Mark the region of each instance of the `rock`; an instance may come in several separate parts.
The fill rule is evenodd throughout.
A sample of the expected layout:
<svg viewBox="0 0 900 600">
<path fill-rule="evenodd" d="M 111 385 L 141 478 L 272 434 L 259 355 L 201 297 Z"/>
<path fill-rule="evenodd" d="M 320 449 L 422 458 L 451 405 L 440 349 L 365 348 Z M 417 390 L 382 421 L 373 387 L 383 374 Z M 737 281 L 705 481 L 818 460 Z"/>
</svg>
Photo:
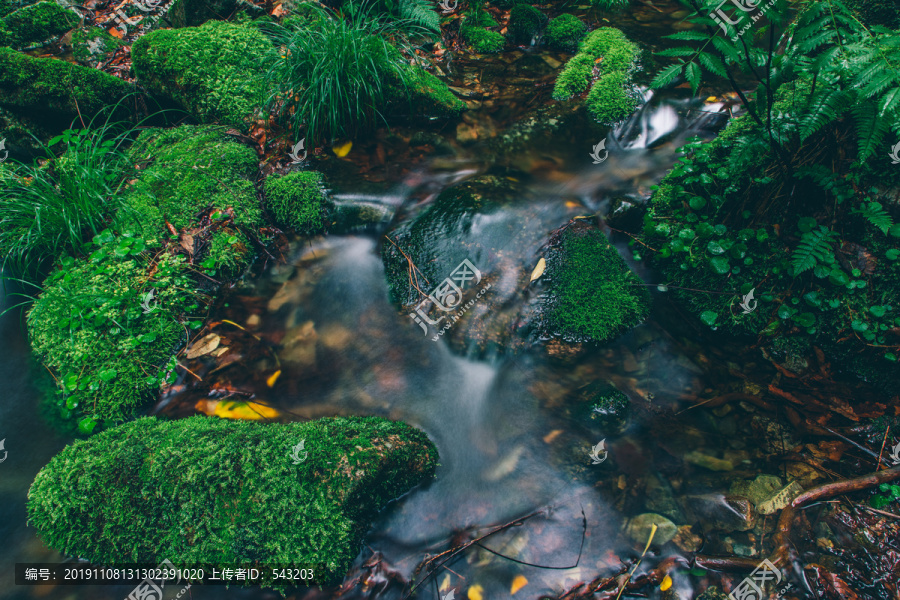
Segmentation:
<svg viewBox="0 0 900 600">
<path fill-rule="evenodd" d="M 604 218 L 607 223 L 613 228 L 632 233 L 638 233 L 641 229 L 643 225 L 643 217 L 646 212 L 646 204 L 639 199 L 627 196 L 616 196 L 610 200 L 608 212 Z"/>
<path fill-rule="evenodd" d="M 527 4 L 518 4 L 511 9 L 508 25 L 508 33 L 510 38 L 513 43 L 522 44 L 531 44 L 536 37 L 547 22 L 547 17 L 537 9 Z"/>
<path fill-rule="evenodd" d="M 692 527 L 688 525 L 685 525 L 678 528 L 678 532 L 672 541 L 675 543 L 678 548 L 685 552 L 696 552 L 703 546 L 703 538 L 699 535 L 692 533 Z"/>
<path fill-rule="evenodd" d="M 682 511 L 676 499 L 670 484 L 662 475 L 656 475 L 650 474 L 646 477 L 645 500 L 645 508 L 650 511 L 661 514 L 679 522 L 683 522 L 686 520 Z"/>
<path fill-rule="evenodd" d="M 692 495 L 684 497 L 684 508 L 691 518 L 699 521 L 708 529 L 722 532 L 741 531 L 752 529 L 755 524 L 755 516 L 752 503 L 746 497 L 717 494 L 705 494 L 703 495 Z"/>
<path fill-rule="evenodd" d="M 627 426 L 630 409 L 630 401 L 627 395 L 617 389 L 611 384 L 605 381 L 597 381 L 577 390 L 574 394 L 573 400 L 577 403 L 575 410 L 575 418 L 592 431 L 601 435 L 614 435 L 622 432 Z"/>
<path fill-rule="evenodd" d="M 733 463 L 727 460 L 714 457 L 704 454 L 698 451 L 692 451 L 685 454 L 683 458 L 687 462 L 714 471 L 733 471 L 735 467 Z"/>
<path fill-rule="evenodd" d="M 707 588 L 703 593 L 697 596 L 696 600 L 730 600 L 728 595 L 725 594 L 718 589 L 717 586 L 712 586 Z"/>
<path fill-rule="evenodd" d="M 346 202 L 339 201 L 333 203 L 330 217 L 329 232 L 335 234 L 341 234 L 366 230 L 379 229 L 379 227 L 389 223 L 394 213 L 394 208 L 388 205 L 375 202 L 354 201 Z"/>
<path fill-rule="evenodd" d="M 111 35 L 105 30 L 98 27 L 84 27 L 78 29 L 73 33 L 71 42 L 75 59 L 81 64 L 88 67 L 95 68 L 104 60 L 123 44 L 119 39 Z"/>
<path fill-rule="evenodd" d="M 653 513 L 644 513 L 630 519 L 625 528 L 626 532 L 632 540 L 638 544 L 646 544 L 654 523 L 658 528 L 653 538 L 653 544 L 662 545 L 672 540 L 678 534 L 678 527 L 669 519 L 661 515 Z"/>
<path fill-rule="evenodd" d="M 424 433 L 403 423 L 375 417 L 327 418 L 303 423 L 263 424 L 197 416 L 173 421 L 141 418 L 66 447 L 37 474 L 28 497 L 28 518 L 47 545 L 61 552 L 101 563 L 139 562 L 157 564 L 167 558 L 174 563 L 204 563 L 315 564 L 317 583 L 330 586 L 339 583 L 358 554 L 364 534 L 383 507 L 414 486 L 433 477 L 438 459 L 437 450 Z M 303 442 L 302 462 L 291 459 L 292 450 Z"/>
<path fill-rule="evenodd" d="M 60 36 L 68 31 L 78 24 L 80 17 L 75 11 L 64 8 L 55 2 L 47 1 L 42 1 L 12 11 L 2 19 L 7 29 L 3 32 L 7 41 L 12 47 L 22 48 L 41 43 Z"/>
<path fill-rule="evenodd" d="M 803 492 L 803 488 L 798 482 L 794 481 L 775 492 L 757 505 L 757 511 L 761 514 L 766 515 L 773 514 L 789 505 L 793 499 Z"/>
<path fill-rule="evenodd" d="M 139 38 L 132 47 L 133 68 L 140 82 L 152 93 L 179 104 L 201 123 L 217 121 L 233 127 L 246 128 L 248 120 L 256 109 L 264 103 L 267 94 L 266 79 L 267 64 L 275 58 L 275 50 L 269 40 L 255 27 L 215 21 L 211 21 L 199 27 L 153 31 Z"/>
<path fill-rule="evenodd" d="M 782 482 L 780 478 L 776 476 L 761 474 L 751 481 L 743 480 L 737 480 L 733 482 L 729 489 L 729 493 L 733 495 L 738 495 L 747 497 L 756 507 L 766 499 L 771 497 L 778 490 L 782 488 Z"/>
<path fill-rule="evenodd" d="M 280 359 L 284 362 L 297 364 L 306 367 L 314 366 L 316 359 L 316 347 L 318 336 L 312 321 L 307 321 L 302 324 L 291 328 L 286 332 L 282 342 L 282 348 L 279 352 Z"/>
<path fill-rule="evenodd" d="M 456 130 L 456 138 L 459 143 L 464 144 L 471 144 L 478 140 L 478 128 L 474 125 L 463 123 L 458 123 Z"/>
</svg>

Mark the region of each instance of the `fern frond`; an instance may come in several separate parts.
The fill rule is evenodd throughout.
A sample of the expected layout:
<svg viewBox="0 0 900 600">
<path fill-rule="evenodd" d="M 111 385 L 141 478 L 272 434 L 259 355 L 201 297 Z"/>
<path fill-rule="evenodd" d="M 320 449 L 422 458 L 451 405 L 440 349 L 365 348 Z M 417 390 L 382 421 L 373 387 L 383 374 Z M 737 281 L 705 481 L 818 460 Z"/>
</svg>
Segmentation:
<svg viewBox="0 0 900 600">
<path fill-rule="evenodd" d="M 892 226 L 893 222 L 892 218 L 882 206 L 879 202 L 869 202 L 863 204 L 861 208 L 851 211 L 855 214 L 860 214 L 871 224 L 886 234 Z"/>
<path fill-rule="evenodd" d="M 803 272 L 814 268 L 818 263 L 833 262 L 834 258 L 831 244 L 837 234 L 823 226 L 819 227 L 803 234 L 798 246 L 792 254 L 791 261 L 795 276 Z"/>
<path fill-rule="evenodd" d="M 801 133 L 801 140 L 805 140 L 831 122 L 837 120 L 850 106 L 855 95 L 841 89 L 832 89 L 812 100 L 802 124 Z"/>
<path fill-rule="evenodd" d="M 440 30 L 440 15 L 434 10 L 434 6 L 427 0 L 400 0 L 399 5 L 399 13 L 401 18 L 410 20 L 415 24 L 437 32 Z"/>
</svg>

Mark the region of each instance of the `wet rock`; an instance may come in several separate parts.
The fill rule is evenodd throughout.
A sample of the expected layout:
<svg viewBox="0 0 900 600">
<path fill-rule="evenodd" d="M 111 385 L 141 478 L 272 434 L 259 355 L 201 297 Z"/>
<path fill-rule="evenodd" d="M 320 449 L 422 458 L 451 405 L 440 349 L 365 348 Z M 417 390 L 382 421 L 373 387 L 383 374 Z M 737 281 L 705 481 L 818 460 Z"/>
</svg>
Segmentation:
<svg viewBox="0 0 900 600">
<path fill-rule="evenodd" d="M 462 144 L 471 144 L 478 140 L 478 129 L 474 125 L 462 122 L 457 125 L 456 136 L 457 141 Z"/>
<path fill-rule="evenodd" d="M 700 535 L 694 534 L 690 525 L 685 525 L 678 528 L 678 532 L 672 541 L 675 543 L 678 548 L 685 552 L 696 552 L 702 547 L 703 539 Z"/>
<path fill-rule="evenodd" d="M 639 199 L 628 196 L 616 196 L 610 200 L 608 212 L 604 218 L 607 223 L 613 228 L 632 233 L 638 233 L 641 229 L 643 225 L 643 217 L 646 210 L 646 204 Z"/>
<path fill-rule="evenodd" d="M 719 590 L 717 586 L 712 586 L 707 588 L 703 593 L 697 596 L 696 600 L 729 600 L 729 596 Z"/>
<path fill-rule="evenodd" d="M 776 476 L 761 474 L 751 481 L 743 480 L 737 480 L 733 482 L 729 489 L 729 493 L 733 495 L 738 495 L 747 497 L 756 507 L 766 499 L 771 497 L 774 493 L 782 488 L 782 480 Z"/>
<path fill-rule="evenodd" d="M 604 381 L 596 381 L 576 391 L 573 398 L 577 403 L 576 418 L 589 429 L 603 435 L 614 435 L 622 432 L 627 427 L 630 410 L 630 401 L 628 397 L 609 383 Z"/>
<path fill-rule="evenodd" d="M 683 513 L 676 499 L 670 484 L 662 475 L 655 475 L 651 474 L 646 477 L 645 500 L 645 508 L 650 511 L 664 515 L 678 522 L 682 522 L 686 521 Z"/>
<path fill-rule="evenodd" d="M 757 506 L 758 513 L 766 515 L 773 514 L 789 505 L 791 501 L 803 491 L 803 487 L 796 481 L 785 486 L 760 502 Z"/>
<path fill-rule="evenodd" d="M 691 495 L 684 497 L 684 508 L 691 518 L 700 522 L 706 529 L 724 532 L 741 531 L 752 529 L 755 524 L 755 516 L 752 503 L 746 497 L 718 494 L 705 494 L 703 495 Z"/>
<path fill-rule="evenodd" d="M 672 540 L 678 534 L 678 527 L 669 519 L 661 515 L 653 513 L 644 513 L 629 520 L 626 526 L 625 530 L 629 537 L 635 542 L 639 544 L 645 544 L 649 538 L 654 523 L 658 528 L 653 538 L 653 544 L 662 545 Z"/>
<path fill-rule="evenodd" d="M 303 367 L 308 367 L 314 365 L 316 360 L 316 345 L 318 338 L 313 321 L 308 321 L 300 325 L 288 329 L 282 341 L 282 348 L 279 352 L 280 361 L 297 364 Z"/>
<path fill-rule="evenodd" d="M 81 64 L 95 69 L 99 64 L 124 44 L 120 40 L 109 34 L 106 30 L 96 27 L 84 27 L 76 30 L 72 35 L 71 41 L 74 58 Z"/>
<path fill-rule="evenodd" d="M 329 232 L 335 234 L 341 234 L 349 232 L 358 232 L 362 230 L 375 229 L 389 222 L 393 215 L 393 208 L 383 204 L 372 202 L 335 202 L 332 207 L 331 214 L 331 222 L 328 228 Z"/>
<path fill-rule="evenodd" d="M 710 456 L 699 451 L 692 451 L 684 455 L 684 460 L 692 464 L 714 471 L 733 471 L 735 467 L 734 463 L 728 460 Z"/>
</svg>

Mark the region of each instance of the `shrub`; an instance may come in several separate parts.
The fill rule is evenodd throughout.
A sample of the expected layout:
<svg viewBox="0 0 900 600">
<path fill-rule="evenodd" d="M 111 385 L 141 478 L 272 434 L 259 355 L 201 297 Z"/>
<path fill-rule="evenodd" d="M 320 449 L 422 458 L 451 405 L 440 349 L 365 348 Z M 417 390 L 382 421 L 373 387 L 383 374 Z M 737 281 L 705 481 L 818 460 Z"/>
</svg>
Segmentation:
<svg viewBox="0 0 900 600">
<path fill-rule="evenodd" d="M 376 417 L 326 418 L 303 423 L 271 424 L 225 420 L 198 416 L 176 421 L 142 418 L 65 447 L 37 475 L 28 495 L 28 518 L 47 545 L 64 553 L 102 563 L 140 562 L 157 564 L 166 558 L 175 563 L 295 565 L 314 567 L 316 584 L 337 585 L 360 551 L 360 544 L 371 523 L 386 504 L 434 475 L 439 455 L 425 433 L 405 424 Z M 290 457 L 292 448 L 304 442 L 305 460 L 297 465 Z"/>
<path fill-rule="evenodd" d="M 508 31 L 510 38 L 513 43 L 520 43 L 529 44 L 538 35 L 547 21 L 547 17 L 538 10 L 527 4 L 518 4 L 511 9 L 508 25 Z"/>
<path fill-rule="evenodd" d="M 460 32 L 462 37 L 467 43 L 471 45 L 474 51 L 481 54 L 499 52 L 503 50 L 506 44 L 506 40 L 504 36 L 497 32 L 481 27 L 464 23 L 461 28 Z"/>
<path fill-rule="evenodd" d="M 41 1 L 34 4 L 15 10 L 3 19 L 10 35 L 9 40 L 14 47 L 23 47 L 45 41 L 63 34 L 74 27 L 79 21 L 77 14 L 72 11 L 62 7 L 55 2 Z"/>
<path fill-rule="evenodd" d="M 550 21 L 545 34 L 545 39 L 550 47 L 559 50 L 571 52 L 577 50 L 579 42 L 583 39 L 587 32 L 587 27 L 582 21 L 573 15 L 569 14 L 563 14 Z"/>
<path fill-rule="evenodd" d="M 326 204 L 327 200 L 322 188 L 322 177 L 320 173 L 310 171 L 290 173 L 281 177 L 269 177 L 265 184 L 266 201 L 279 223 L 296 230 L 300 234 L 307 235 L 319 232 L 325 227 Z"/>
<path fill-rule="evenodd" d="M 132 47 L 133 68 L 139 80 L 152 92 L 173 100 L 182 106 L 196 119 L 205 123 L 217 121 L 235 127 L 246 127 L 247 121 L 266 99 L 265 65 L 275 60 L 275 52 L 268 40 L 257 28 L 216 21 L 211 21 L 199 27 L 159 30 L 148 33 L 137 40 Z"/>
<path fill-rule="evenodd" d="M 63 418 L 76 421 L 81 433 L 90 433 L 99 424 L 109 425 L 128 418 L 151 397 L 173 365 L 167 362 L 175 346 L 183 342 L 186 329 L 175 319 L 195 301 L 187 289 L 189 278 L 182 259 L 165 254 L 150 258 L 143 239 L 126 235 L 118 237 L 107 231 L 95 237 L 96 250 L 86 259 L 65 258 L 43 284 L 42 292 L 27 315 L 28 330 L 33 351 L 53 373 L 59 385 L 58 408 Z M 144 299 L 152 308 L 148 313 L 141 305 Z"/>
</svg>

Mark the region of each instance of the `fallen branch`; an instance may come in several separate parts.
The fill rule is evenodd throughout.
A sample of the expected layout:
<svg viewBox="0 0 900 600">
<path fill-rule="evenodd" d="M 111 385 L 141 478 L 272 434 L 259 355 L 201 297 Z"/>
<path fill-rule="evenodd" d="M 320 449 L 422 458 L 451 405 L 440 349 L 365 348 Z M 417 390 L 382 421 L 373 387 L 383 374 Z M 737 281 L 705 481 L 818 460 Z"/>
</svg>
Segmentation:
<svg viewBox="0 0 900 600">
<path fill-rule="evenodd" d="M 900 478 L 900 464 L 898 466 L 861 477 L 853 479 L 838 481 L 813 488 L 798 496 L 792 503 L 792 507 L 798 507 L 810 502 L 839 495 L 858 491 L 869 488 Z"/>
</svg>

